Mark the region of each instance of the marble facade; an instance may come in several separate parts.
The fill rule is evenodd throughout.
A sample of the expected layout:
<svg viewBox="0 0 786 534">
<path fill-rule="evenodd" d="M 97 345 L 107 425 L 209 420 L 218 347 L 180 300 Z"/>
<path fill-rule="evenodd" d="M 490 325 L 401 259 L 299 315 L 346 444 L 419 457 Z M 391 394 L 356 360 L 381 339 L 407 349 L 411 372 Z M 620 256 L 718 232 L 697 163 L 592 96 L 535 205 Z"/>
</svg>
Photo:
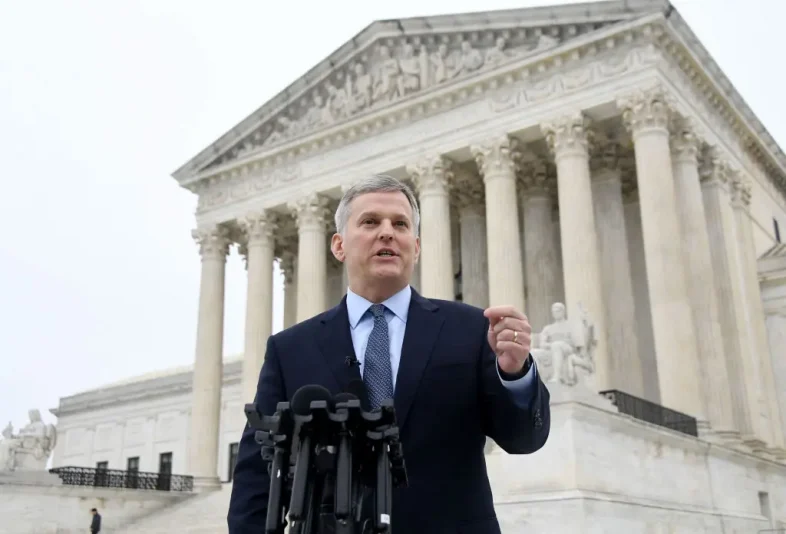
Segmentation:
<svg viewBox="0 0 786 534">
<path fill-rule="evenodd" d="M 477 306 L 514 304 L 527 312 L 536 332 L 552 322 L 553 303 L 564 303 L 569 315 L 583 309 L 593 321 L 593 391 L 619 390 L 698 418 L 702 439 L 777 463 L 786 462 L 786 332 L 784 251 L 776 241 L 773 219 L 786 227 L 786 158 L 675 10 L 666 1 L 634 0 L 524 10 L 375 23 L 178 170 L 174 179 L 199 198 L 194 232 L 202 263 L 196 353 L 190 387 L 187 448 L 181 469 L 209 487 L 218 483 L 224 442 L 225 379 L 222 358 L 225 259 L 234 247 L 245 257 L 248 280 L 245 350 L 235 376 L 239 383 L 233 402 L 239 406 L 252 400 L 272 321 L 273 265 L 277 260 L 285 275 L 284 327 L 315 315 L 338 303 L 347 285 L 346 276 L 329 251 L 333 212 L 343 191 L 356 180 L 374 173 L 392 174 L 411 184 L 420 202 L 422 254 L 413 285 L 426 297 L 461 300 Z"/>
<path fill-rule="evenodd" d="M 243 380 L 244 399 L 251 402 L 271 323 L 272 263 L 277 258 L 286 275 L 285 327 L 313 316 L 338 302 L 347 283 L 329 251 L 333 212 L 343 190 L 359 176 L 387 172 L 411 183 L 420 202 L 422 251 L 416 288 L 430 298 L 461 299 L 476 306 L 511 303 L 529 312 L 537 331 L 545 325 L 552 303 L 563 300 L 570 311 L 584 308 L 595 323 L 595 390 L 621 390 L 698 418 L 705 434 L 784 459 L 786 450 L 779 386 L 772 378 L 775 363 L 762 306 L 756 259 L 760 255 L 764 223 L 786 214 L 786 161 L 733 91 L 711 62 L 701 72 L 687 62 L 688 54 L 706 54 L 680 19 L 664 20 L 658 2 L 641 2 L 638 16 L 590 24 L 564 8 L 565 24 L 518 28 L 511 20 L 474 31 L 441 28 L 439 16 L 431 29 L 412 27 L 401 37 L 380 24 L 369 29 L 351 50 L 342 49 L 314 75 L 296 82 L 289 102 L 274 100 L 242 124 L 243 137 L 223 138 L 174 174 L 179 183 L 200 196 L 194 236 L 201 247 L 203 271 L 194 382 L 194 408 L 192 474 L 214 478 L 221 353 L 223 262 L 231 245 L 237 244 L 247 259 L 249 301 Z M 687 46 L 677 36 L 691 37 Z"/>
</svg>

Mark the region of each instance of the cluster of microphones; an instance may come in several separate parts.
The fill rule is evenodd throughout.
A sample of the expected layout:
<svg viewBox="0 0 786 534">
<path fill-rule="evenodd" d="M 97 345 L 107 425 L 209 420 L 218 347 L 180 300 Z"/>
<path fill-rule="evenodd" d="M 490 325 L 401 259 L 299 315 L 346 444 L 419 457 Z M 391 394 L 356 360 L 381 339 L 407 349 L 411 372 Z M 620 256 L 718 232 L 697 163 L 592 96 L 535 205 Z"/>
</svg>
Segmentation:
<svg viewBox="0 0 786 534">
<path fill-rule="evenodd" d="M 260 416 L 255 404 L 246 404 L 245 411 L 250 427 L 256 430 L 254 439 L 262 446 L 261 455 L 268 464 L 270 478 L 269 497 L 265 532 L 269 534 L 283 534 L 289 518 L 289 533 L 294 534 L 331 533 L 344 534 L 389 533 L 391 528 L 392 489 L 407 486 L 407 477 L 392 398 L 382 402 L 379 408 L 369 411 L 365 386 L 361 379 L 350 381 L 346 391 L 333 396 L 326 388 L 318 385 L 303 386 L 294 393 L 290 402 L 280 402 L 274 415 Z"/>
</svg>

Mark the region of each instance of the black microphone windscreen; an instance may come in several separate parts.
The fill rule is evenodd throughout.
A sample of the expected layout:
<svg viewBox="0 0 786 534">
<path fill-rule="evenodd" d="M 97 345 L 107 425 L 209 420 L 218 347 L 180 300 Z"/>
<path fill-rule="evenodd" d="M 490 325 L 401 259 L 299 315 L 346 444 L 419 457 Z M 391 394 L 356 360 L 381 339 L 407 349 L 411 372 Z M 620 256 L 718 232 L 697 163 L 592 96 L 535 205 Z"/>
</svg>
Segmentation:
<svg viewBox="0 0 786 534">
<path fill-rule="evenodd" d="M 346 393 L 350 393 L 359 399 L 364 399 L 366 396 L 366 388 L 365 384 L 362 379 L 352 379 L 349 383 L 346 389 Z"/>
<path fill-rule="evenodd" d="M 357 396 L 349 392 L 343 392 L 334 396 L 333 401 L 336 404 L 353 400 L 358 400 Z"/>
<path fill-rule="evenodd" d="M 328 405 L 331 405 L 332 396 L 328 390 L 322 386 L 318 385 L 307 385 L 298 389 L 294 394 L 290 403 L 291 409 L 296 415 L 309 415 L 311 408 L 311 403 L 315 401 L 327 401 Z"/>
</svg>

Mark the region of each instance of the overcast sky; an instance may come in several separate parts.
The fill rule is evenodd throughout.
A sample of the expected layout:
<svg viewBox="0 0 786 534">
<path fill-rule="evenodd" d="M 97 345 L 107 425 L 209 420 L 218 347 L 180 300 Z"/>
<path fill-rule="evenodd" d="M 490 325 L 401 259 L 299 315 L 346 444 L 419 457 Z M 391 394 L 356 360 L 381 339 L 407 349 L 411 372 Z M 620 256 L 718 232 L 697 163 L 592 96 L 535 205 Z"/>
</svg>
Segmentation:
<svg viewBox="0 0 786 534">
<path fill-rule="evenodd" d="M 192 363 L 194 352 L 200 265 L 197 249 L 190 237 L 196 198 L 170 178 L 171 172 L 376 19 L 518 7 L 561 2 L 522 0 L 398 0 L 394 2 L 225 0 L 220 2 L 185 0 L 50 0 L 35 2 L 0 0 L 0 181 L 0 359 L 0 427 L 10 420 L 18 428 L 27 422 L 27 409 L 38 407 L 47 421 L 55 421 L 48 410 L 58 404 L 60 397 L 153 370 Z M 786 47 L 782 24 L 786 14 L 782 0 L 674 0 L 674 4 L 781 146 L 786 146 L 783 53 Z M 228 356 L 242 352 L 245 303 L 245 271 L 236 252 L 227 261 L 225 351 Z M 277 286 L 275 330 L 281 329 L 281 282 Z"/>
</svg>

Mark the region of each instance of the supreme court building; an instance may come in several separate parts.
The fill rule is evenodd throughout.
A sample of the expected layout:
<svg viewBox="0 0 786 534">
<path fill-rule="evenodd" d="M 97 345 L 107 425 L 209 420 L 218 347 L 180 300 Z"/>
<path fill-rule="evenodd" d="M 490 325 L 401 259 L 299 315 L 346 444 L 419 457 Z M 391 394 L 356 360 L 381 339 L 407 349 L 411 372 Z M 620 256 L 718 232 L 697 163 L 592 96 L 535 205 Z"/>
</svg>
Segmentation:
<svg viewBox="0 0 786 534">
<path fill-rule="evenodd" d="M 173 178 L 199 198 L 194 236 L 201 261 L 197 348 L 193 368 L 116 386 L 135 389 L 127 402 L 147 403 L 142 392 L 153 383 L 173 388 L 165 409 L 189 441 L 176 444 L 178 469 L 208 483 L 226 478 L 229 445 L 240 438 L 243 403 L 252 401 L 272 324 L 274 261 L 285 274 L 284 327 L 314 316 L 339 302 L 347 287 L 345 272 L 329 251 L 335 209 L 343 191 L 358 179 L 381 172 L 410 182 L 420 203 L 422 253 L 413 285 L 426 297 L 461 300 L 479 307 L 511 303 L 527 312 L 536 333 L 552 322 L 552 304 L 564 303 L 569 318 L 584 313 L 593 321 L 595 339 L 593 388 L 597 391 L 617 390 L 696 418 L 701 438 L 779 464 L 786 462 L 786 246 L 779 243 L 786 228 L 786 157 L 673 7 L 661 0 L 633 0 L 375 22 L 176 171 Z M 225 263 L 232 249 L 245 256 L 248 281 L 245 350 L 241 359 L 222 363 Z M 88 411 L 89 398 L 64 399 L 59 412 L 61 431 L 69 432 L 69 418 Z M 155 440 L 156 430 L 179 434 L 152 412 L 140 414 L 148 440 Z M 123 463 L 123 429 L 132 423 L 115 420 L 118 463 Z M 117 394 L 104 390 L 88 394 L 117 403 Z M 61 450 L 56 460 L 67 465 L 69 455 Z M 71 458 L 97 459 L 76 450 Z M 157 447 L 147 442 L 144 450 L 153 455 Z"/>
</svg>

